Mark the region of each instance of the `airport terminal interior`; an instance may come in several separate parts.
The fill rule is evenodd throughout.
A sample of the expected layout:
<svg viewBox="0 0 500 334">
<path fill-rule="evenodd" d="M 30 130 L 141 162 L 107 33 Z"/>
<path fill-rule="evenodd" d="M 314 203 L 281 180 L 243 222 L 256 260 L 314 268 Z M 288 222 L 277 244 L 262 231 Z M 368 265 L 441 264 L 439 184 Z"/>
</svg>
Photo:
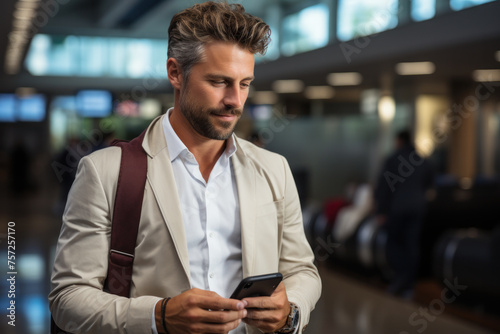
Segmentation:
<svg viewBox="0 0 500 334">
<path fill-rule="evenodd" d="M 248 12 L 262 18 L 272 29 L 272 40 L 265 55 L 256 55 L 255 75 L 243 115 L 235 131 L 236 135 L 284 156 L 290 164 L 301 201 L 305 233 L 313 251 L 323 284 L 322 295 L 313 312 L 306 333 L 379 334 L 500 333 L 500 79 L 500 1 L 484 0 L 240 0 Z M 179 0 L 2 0 L 0 27 L 0 230 L 0 333 L 48 334 L 50 321 L 47 297 L 50 290 L 50 276 L 65 203 L 81 157 L 109 145 L 113 139 L 130 139 L 138 135 L 152 120 L 174 105 L 173 89 L 166 76 L 167 28 L 174 13 L 201 1 Z M 399 175 L 382 174 L 385 159 L 394 151 L 394 136 L 402 130 L 409 130 L 417 153 L 433 167 L 432 183 L 426 193 L 419 243 L 419 267 L 415 287 L 410 295 L 392 295 L 388 286 L 394 273 L 387 260 L 387 233 L 375 216 L 375 190 L 381 174 L 389 184 L 403 183 L 419 167 L 422 160 L 400 159 Z M 15 302 L 14 320 L 9 318 L 11 301 Z"/>
</svg>

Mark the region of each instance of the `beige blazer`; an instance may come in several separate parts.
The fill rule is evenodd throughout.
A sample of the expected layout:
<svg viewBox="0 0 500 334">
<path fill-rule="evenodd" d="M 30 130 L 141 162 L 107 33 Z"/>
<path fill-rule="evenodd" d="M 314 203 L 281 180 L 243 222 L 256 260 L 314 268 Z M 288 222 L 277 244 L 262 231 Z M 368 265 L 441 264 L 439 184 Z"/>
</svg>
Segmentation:
<svg viewBox="0 0 500 334">
<path fill-rule="evenodd" d="M 102 292 L 107 270 L 110 236 L 110 229 L 121 154 L 121 148 L 112 147 L 97 151 L 81 159 L 75 181 L 69 195 L 58 243 L 52 275 L 52 290 L 49 296 L 50 309 L 58 326 L 69 331 L 81 333 L 151 333 L 151 319 L 154 305 L 160 298 L 177 295 L 190 288 L 190 273 L 187 244 L 176 186 L 162 126 L 162 115 L 153 121 L 147 131 L 143 144 L 148 156 L 148 169 L 139 230 L 136 246 L 130 299 Z M 257 147 L 244 140 L 236 139 L 237 153 L 232 157 L 240 203 L 243 277 L 280 271 L 283 275 L 289 300 L 299 305 L 301 314 L 300 326 L 301 330 L 307 325 L 310 313 L 320 296 L 321 284 L 317 270 L 313 264 L 313 254 L 304 234 L 299 199 L 289 166 L 283 157 Z M 257 329 L 247 326 L 247 333 L 260 333 Z"/>
</svg>

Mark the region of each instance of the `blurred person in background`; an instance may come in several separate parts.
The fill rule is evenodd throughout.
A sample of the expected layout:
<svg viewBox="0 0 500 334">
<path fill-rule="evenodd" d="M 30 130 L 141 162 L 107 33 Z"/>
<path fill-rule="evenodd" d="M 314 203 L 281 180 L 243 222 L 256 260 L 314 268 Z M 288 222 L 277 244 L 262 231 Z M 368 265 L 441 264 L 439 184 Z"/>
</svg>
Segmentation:
<svg viewBox="0 0 500 334">
<path fill-rule="evenodd" d="M 49 303 L 56 324 L 64 330 L 89 333 L 301 333 L 309 321 L 309 315 L 320 296 L 321 284 L 314 262 L 314 256 L 304 234 L 299 198 L 288 163 L 285 158 L 236 137 L 232 132 L 241 115 L 254 74 L 255 54 L 265 52 L 269 40 L 270 28 L 262 20 L 245 12 L 242 5 L 207 2 L 187 9 L 175 15 L 170 23 L 167 68 L 169 80 L 174 89 L 174 107 L 153 121 L 148 128 L 142 145 L 148 156 L 148 170 L 135 252 L 130 298 L 115 296 L 102 291 L 107 271 L 110 240 L 111 217 L 120 162 L 121 151 L 116 146 L 99 150 L 81 159 L 75 181 L 69 195 L 55 259 Z M 283 274 L 284 279 L 271 296 L 235 300 L 228 298 L 243 277 L 278 272 Z"/>
<path fill-rule="evenodd" d="M 387 240 L 386 251 L 388 264 L 394 272 L 389 284 L 388 293 L 407 299 L 412 299 L 419 266 L 420 242 L 421 227 L 426 208 L 426 191 L 433 185 L 433 169 L 429 162 L 418 154 L 412 143 L 410 132 L 405 130 L 398 133 L 395 139 L 395 152 L 387 158 L 380 173 L 374 193 L 377 221 L 387 230 Z"/>
<path fill-rule="evenodd" d="M 81 158 L 81 156 L 77 153 L 80 140 L 75 137 L 68 138 L 68 143 L 64 147 L 55 157 L 55 161 L 57 165 L 63 167 L 56 170 L 56 174 L 60 187 L 60 192 L 58 201 L 55 208 L 55 213 L 58 217 L 63 214 L 67 199 L 70 190 L 75 178 L 78 164 Z"/>
</svg>

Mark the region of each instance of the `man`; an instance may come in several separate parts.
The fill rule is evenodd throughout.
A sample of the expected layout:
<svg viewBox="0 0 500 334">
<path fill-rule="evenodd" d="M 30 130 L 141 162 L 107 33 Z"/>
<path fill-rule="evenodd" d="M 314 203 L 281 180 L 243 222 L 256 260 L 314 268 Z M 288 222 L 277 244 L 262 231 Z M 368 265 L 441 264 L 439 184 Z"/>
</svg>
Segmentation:
<svg viewBox="0 0 500 334">
<path fill-rule="evenodd" d="M 111 218 L 121 151 L 114 147 L 98 151 L 82 159 L 65 211 L 52 278 L 52 291 L 49 297 L 51 311 L 58 326 L 80 333 L 219 333 L 302 332 L 309 320 L 309 315 L 320 295 L 321 285 L 317 271 L 313 264 L 313 255 L 304 235 L 299 199 L 288 164 L 283 157 L 264 150 L 236 137 L 233 130 L 242 112 L 254 71 L 254 53 L 265 53 L 269 38 L 269 27 L 261 20 L 246 13 L 241 5 L 208 2 L 196 5 L 175 15 L 170 25 L 167 70 L 175 95 L 174 107 L 165 115 L 154 120 L 147 131 L 142 145 L 148 156 L 148 171 L 134 261 L 130 299 L 101 292 L 107 269 Z M 246 298 L 240 301 L 227 298 L 243 277 L 281 271 L 284 280 L 270 297 Z"/>
<path fill-rule="evenodd" d="M 394 273 L 388 288 L 388 292 L 406 299 L 412 299 L 415 281 L 417 276 L 419 261 L 419 247 L 421 226 L 425 211 L 426 203 L 426 191 L 433 183 L 433 173 L 430 163 L 419 155 L 412 144 L 409 131 L 404 130 L 398 133 L 395 139 L 396 150 L 386 161 L 379 178 L 375 192 L 376 210 L 379 222 L 387 230 L 387 245 L 386 249 L 388 264 L 393 269 Z"/>
</svg>

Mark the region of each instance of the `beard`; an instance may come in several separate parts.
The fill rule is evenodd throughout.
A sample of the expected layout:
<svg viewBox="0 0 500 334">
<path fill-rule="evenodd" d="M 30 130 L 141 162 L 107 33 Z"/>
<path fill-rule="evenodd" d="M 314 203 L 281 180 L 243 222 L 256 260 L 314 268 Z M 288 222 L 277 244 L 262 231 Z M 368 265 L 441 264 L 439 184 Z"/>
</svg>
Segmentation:
<svg viewBox="0 0 500 334">
<path fill-rule="evenodd" d="M 189 95 L 189 91 L 181 93 L 180 100 L 180 111 L 197 133 L 207 138 L 217 140 L 226 140 L 231 136 L 238 121 L 242 114 L 242 109 L 238 109 L 229 107 L 225 108 L 207 108 L 197 105 Z M 236 122 L 229 122 L 216 119 L 213 115 L 236 115 Z"/>
</svg>

